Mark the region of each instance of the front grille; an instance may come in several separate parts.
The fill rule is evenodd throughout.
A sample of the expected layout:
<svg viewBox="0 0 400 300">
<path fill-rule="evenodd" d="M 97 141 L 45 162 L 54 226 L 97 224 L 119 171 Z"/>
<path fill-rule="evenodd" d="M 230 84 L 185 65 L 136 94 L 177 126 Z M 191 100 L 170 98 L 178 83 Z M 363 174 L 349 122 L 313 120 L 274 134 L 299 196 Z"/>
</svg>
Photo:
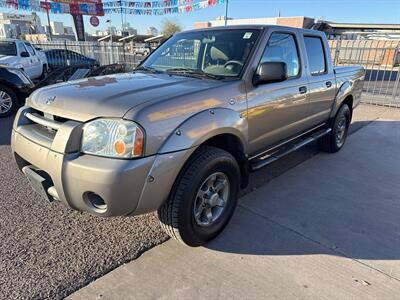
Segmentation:
<svg viewBox="0 0 400 300">
<path fill-rule="evenodd" d="M 46 113 L 43 112 L 38 110 L 30 109 L 30 111 L 26 112 L 25 113 L 25 117 L 29 119 L 32 123 L 37 124 L 50 130 L 56 131 L 60 128 L 62 124 L 68 121 L 70 119 L 68 119 L 58 116 Z"/>
<path fill-rule="evenodd" d="M 24 131 L 25 134 L 29 134 L 34 136 L 36 142 L 45 146 L 50 146 L 52 143 L 58 131 L 61 127 L 68 119 L 56 116 L 46 113 L 31 108 L 22 113 L 29 123 L 22 126 L 20 130 Z"/>
<path fill-rule="evenodd" d="M 19 119 L 16 121 L 14 129 L 19 134 L 29 140 L 37 144 L 60 153 L 70 153 L 79 151 L 80 147 L 80 139 L 81 131 L 80 129 L 81 123 L 39 111 L 30 107 L 26 107 L 21 110 Z M 71 135 L 75 136 L 70 140 Z"/>
</svg>

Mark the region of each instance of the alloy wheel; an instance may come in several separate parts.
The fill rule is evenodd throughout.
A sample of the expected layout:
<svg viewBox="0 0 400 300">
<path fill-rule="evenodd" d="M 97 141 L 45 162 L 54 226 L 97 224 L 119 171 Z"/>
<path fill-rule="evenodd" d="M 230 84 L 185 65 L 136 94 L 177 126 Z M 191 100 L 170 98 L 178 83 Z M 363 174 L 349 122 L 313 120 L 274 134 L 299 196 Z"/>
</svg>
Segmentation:
<svg viewBox="0 0 400 300">
<path fill-rule="evenodd" d="M 208 177 L 201 185 L 197 193 L 194 206 L 194 215 L 196 223 L 200 226 L 210 226 L 218 220 L 224 211 L 228 201 L 230 192 L 230 183 L 228 177 L 224 173 L 220 172 L 215 172 Z"/>
<path fill-rule="evenodd" d="M 13 103 L 12 99 L 10 95 L 4 91 L 1 91 L 0 89 L 0 114 L 4 114 L 10 111 L 12 107 Z"/>
<path fill-rule="evenodd" d="M 337 127 L 336 130 L 336 134 L 335 138 L 336 144 L 339 148 L 343 146 L 346 137 L 347 125 L 347 121 L 346 116 L 342 115 L 338 121 Z"/>
</svg>

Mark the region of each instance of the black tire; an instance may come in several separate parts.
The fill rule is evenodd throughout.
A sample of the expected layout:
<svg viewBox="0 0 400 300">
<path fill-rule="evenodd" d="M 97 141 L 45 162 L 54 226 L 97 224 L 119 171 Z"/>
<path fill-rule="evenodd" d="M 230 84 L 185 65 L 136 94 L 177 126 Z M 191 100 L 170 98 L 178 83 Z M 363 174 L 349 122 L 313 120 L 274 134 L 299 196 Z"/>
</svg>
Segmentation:
<svg viewBox="0 0 400 300">
<path fill-rule="evenodd" d="M 157 214 L 162 227 L 168 235 L 185 244 L 193 247 L 200 246 L 217 236 L 224 228 L 228 223 L 232 216 L 237 205 L 237 196 L 239 188 L 240 178 L 240 172 L 238 164 L 234 157 L 226 151 L 217 148 L 206 146 L 201 146 L 194 154 L 182 170 L 176 181 L 167 201 L 158 209 Z M 195 203 L 198 199 L 197 195 L 205 180 L 215 173 L 222 174 L 228 179 L 228 185 L 229 195 L 223 209 L 218 218 L 210 224 L 205 226 L 199 225 L 194 215 Z"/>
<path fill-rule="evenodd" d="M 8 87 L 4 85 L 0 84 L 0 105 L 2 105 L 0 109 L 0 118 L 7 117 L 12 115 L 15 113 L 19 106 L 18 98 L 14 91 Z M 11 98 L 11 107 L 7 110 L 5 110 L 5 108 L 2 104 L 3 92 Z"/>
<path fill-rule="evenodd" d="M 42 73 L 40 77 L 39 78 L 40 80 L 44 79 L 48 76 L 49 72 L 49 69 L 47 65 L 45 65 L 47 64 L 43 65 Z"/>
<path fill-rule="evenodd" d="M 347 104 L 343 104 L 338 111 L 332 123 L 331 127 L 332 131 L 317 141 L 320 149 L 321 150 L 328 153 L 334 153 L 339 151 L 344 145 L 347 137 L 348 131 L 349 126 L 351 121 L 351 113 L 349 108 Z M 340 135 L 343 137 L 339 139 L 339 134 L 341 134 L 342 130 L 343 122 L 345 122 L 343 135 Z"/>
</svg>

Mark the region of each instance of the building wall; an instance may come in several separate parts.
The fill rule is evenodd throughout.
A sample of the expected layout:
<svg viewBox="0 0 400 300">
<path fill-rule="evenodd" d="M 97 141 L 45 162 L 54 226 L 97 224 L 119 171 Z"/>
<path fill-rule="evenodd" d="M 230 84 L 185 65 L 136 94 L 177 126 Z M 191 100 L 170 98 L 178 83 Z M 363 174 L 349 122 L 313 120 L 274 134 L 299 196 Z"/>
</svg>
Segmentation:
<svg viewBox="0 0 400 300">
<path fill-rule="evenodd" d="M 2 24 L 3 34 L 2 36 L 12 37 L 13 38 L 17 38 L 21 35 L 32 33 L 37 30 L 37 27 L 40 26 L 40 18 L 38 21 L 38 16 L 28 15 L 24 15 L 9 13 L 0 13 L 0 24 Z"/>
<path fill-rule="evenodd" d="M 50 23 L 53 36 L 54 35 L 63 35 L 64 33 L 64 26 L 63 22 L 59 22 L 53 21 L 51 22 Z"/>
<path fill-rule="evenodd" d="M 314 23 L 314 19 L 302 16 L 297 17 L 286 17 L 264 18 L 242 19 L 228 19 L 227 24 L 230 25 L 245 25 L 249 24 L 270 25 L 278 25 L 294 27 L 301 28 L 310 28 Z M 205 28 L 210 27 L 225 26 L 225 20 L 220 18 L 216 20 L 212 20 L 204 22 L 198 22 L 194 24 L 194 28 Z"/>
<path fill-rule="evenodd" d="M 27 41 L 36 42 L 44 42 L 49 40 L 47 35 L 45 34 L 29 34 L 25 36 L 25 38 Z"/>
<path fill-rule="evenodd" d="M 3 38 L 17 38 L 17 31 L 15 25 L 11 24 L 0 24 L 0 37 Z"/>
</svg>

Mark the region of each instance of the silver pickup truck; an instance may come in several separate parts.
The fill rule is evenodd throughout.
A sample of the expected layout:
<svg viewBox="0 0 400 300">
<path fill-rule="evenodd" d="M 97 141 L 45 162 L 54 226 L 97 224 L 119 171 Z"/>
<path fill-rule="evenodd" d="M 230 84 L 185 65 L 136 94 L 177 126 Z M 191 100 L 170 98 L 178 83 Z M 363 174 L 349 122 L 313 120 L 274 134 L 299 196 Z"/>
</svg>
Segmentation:
<svg viewBox="0 0 400 300">
<path fill-rule="evenodd" d="M 34 92 L 17 114 L 12 133 L 12 146 L 17 164 L 29 180 L 34 189 L 50 201 L 61 201 L 74 209 L 106 217 L 136 215 L 157 211 L 162 226 L 169 235 L 191 246 L 202 245 L 222 231 L 236 209 L 238 190 L 247 186 L 250 173 L 317 139 L 322 151 L 337 152 L 344 145 L 354 108 L 359 104 L 365 71 L 360 67 L 333 68 L 328 42 L 322 32 L 275 26 L 235 26 L 188 31 L 174 35 L 153 52 L 134 72 L 120 75 L 90 78 L 46 87 Z"/>
</svg>

